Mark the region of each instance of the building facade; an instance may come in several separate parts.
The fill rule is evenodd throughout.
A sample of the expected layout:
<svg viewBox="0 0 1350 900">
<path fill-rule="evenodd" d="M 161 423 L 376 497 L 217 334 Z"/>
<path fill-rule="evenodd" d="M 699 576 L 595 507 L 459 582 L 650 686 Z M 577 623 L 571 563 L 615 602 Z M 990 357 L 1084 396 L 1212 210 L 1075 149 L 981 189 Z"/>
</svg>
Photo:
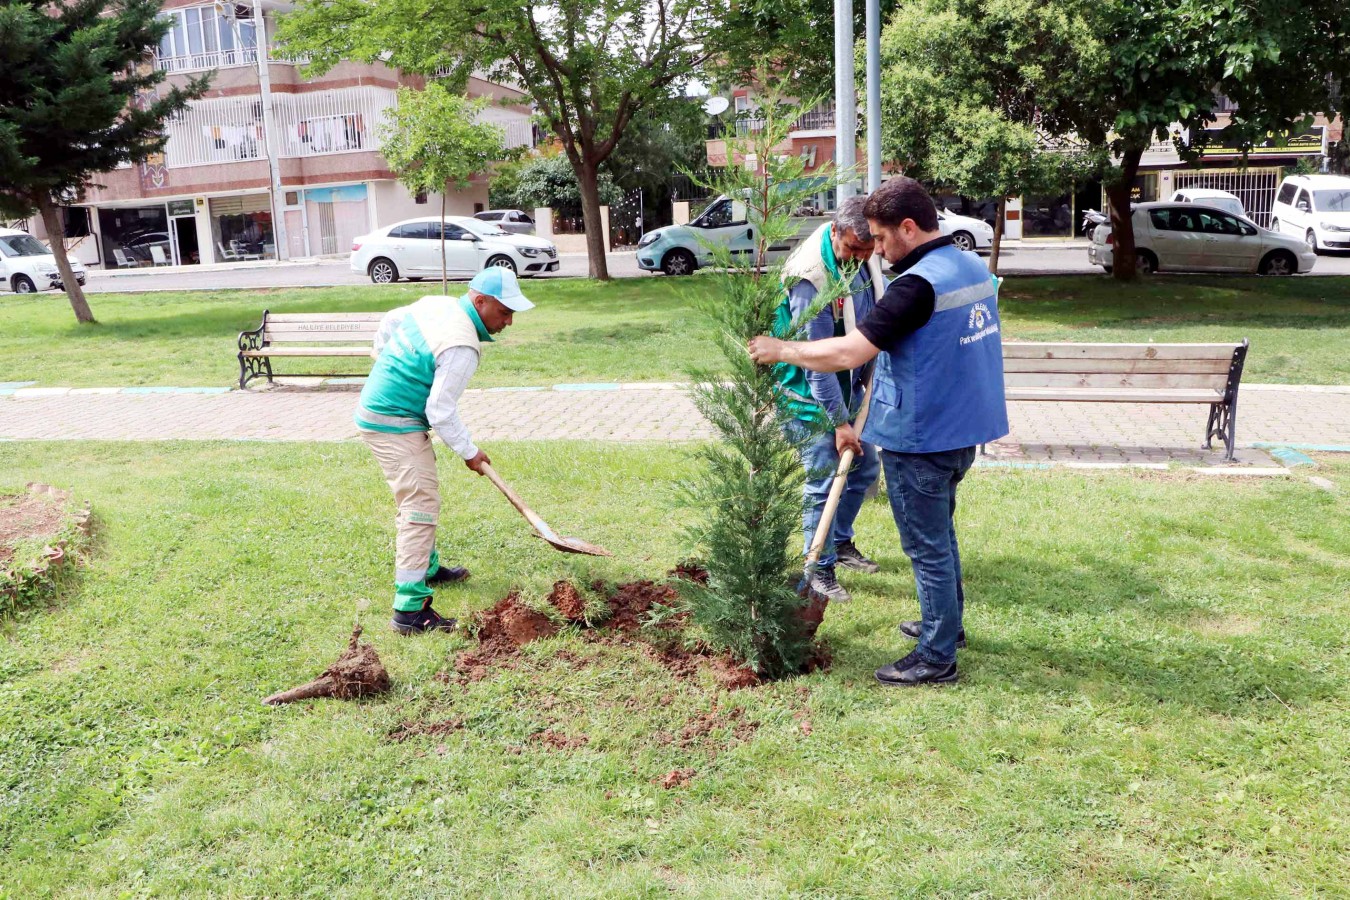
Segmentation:
<svg viewBox="0 0 1350 900">
<path fill-rule="evenodd" d="M 174 23 L 149 64 L 166 72 L 169 85 L 215 70 L 208 92 L 167 124 L 168 141 L 163 154 L 101 176 L 67 215 L 72 252 L 87 264 L 112 268 L 138 265 L 220 263 L 257 259 L 288 259 L 348 253 L 354 237 L 403 218 L 440 211 L 440 195 L 413 196 L 397 181 L 379 152 L 380 133 L 401 87 L 421 88 L 426 80 L 377 64 L 342 63 L 321 77 L 304 79 L 299 63 L 278 59 L 268 50 L 277 19 L 291 4 L 262 0 L 239 4 L 203 4 L 198 0 L 166 0 L 164 12 Z M 533 146 L 535 136 L 524 92 L 474 77 L 467 93 L 494 100 L 482 117 L 505 128 L 507 147 Z M 447 214 L 470 215 L 487 207 L 488 187 L 485 178 L 446 197 Z"/>
</svg>

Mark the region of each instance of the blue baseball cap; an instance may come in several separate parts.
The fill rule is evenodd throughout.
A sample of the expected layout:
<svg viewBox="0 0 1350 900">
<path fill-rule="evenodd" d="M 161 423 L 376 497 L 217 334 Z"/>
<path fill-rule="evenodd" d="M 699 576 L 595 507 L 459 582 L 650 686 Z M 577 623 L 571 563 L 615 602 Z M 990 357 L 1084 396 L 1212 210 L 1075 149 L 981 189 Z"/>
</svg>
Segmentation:
<svg viewBox="0 0 1350 900">
<path fill-rule="evenodd" d="M 470 289 L 494 298 L 514 312 L 522 312 L 533 308 L 534 304 L 521 293 L 517 277 L 510 269 L 498 266 L 490 266 L 477 274 L 469 284 Z"/>
</svg>

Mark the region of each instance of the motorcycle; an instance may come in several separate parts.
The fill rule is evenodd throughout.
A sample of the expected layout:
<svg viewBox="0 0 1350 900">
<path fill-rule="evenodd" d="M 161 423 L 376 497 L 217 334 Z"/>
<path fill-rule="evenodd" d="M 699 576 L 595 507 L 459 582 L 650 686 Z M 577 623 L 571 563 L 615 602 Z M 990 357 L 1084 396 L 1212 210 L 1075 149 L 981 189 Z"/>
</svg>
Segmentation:
<svg viewBox="0 0 1350 900">
<path fill-rule="evenodd" d="M 1109 216 L 1104 213 L 1094 209 L 1084 210 L 1081 229 L 1083 234 L 1090 237 L 1097 226 L 1109 222 Z"/>
</svg>

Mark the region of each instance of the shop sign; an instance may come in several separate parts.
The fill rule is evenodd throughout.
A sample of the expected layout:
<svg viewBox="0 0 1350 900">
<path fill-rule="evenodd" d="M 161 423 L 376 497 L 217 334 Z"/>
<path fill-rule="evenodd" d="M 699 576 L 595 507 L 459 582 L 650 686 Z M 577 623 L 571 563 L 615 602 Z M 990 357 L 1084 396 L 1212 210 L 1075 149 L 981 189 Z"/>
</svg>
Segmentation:
<svg viewBox="0 0 1350 900">
<path fill-rule="evenodd" d="M 1316 126 L 1298 134 L 1277 135 L 1272 132 L 1246 152 L 1249 157 L 1278 157 L 1323 154 L 1323 126 Z M 1233 156 L 1242 156 L 1242 148 L 1234 138 L 1224 138 L 1224 129 L 1206 129 L 1205 134 L 1208 142 L 1203 151 L 1204 157 Z"/>
<path fill-rule="evenodd" d="M 171 217 L 190 216 L 195 214 L 194 202 L 190 199 L 168 201 L 168 215 Z"/>
</svg>

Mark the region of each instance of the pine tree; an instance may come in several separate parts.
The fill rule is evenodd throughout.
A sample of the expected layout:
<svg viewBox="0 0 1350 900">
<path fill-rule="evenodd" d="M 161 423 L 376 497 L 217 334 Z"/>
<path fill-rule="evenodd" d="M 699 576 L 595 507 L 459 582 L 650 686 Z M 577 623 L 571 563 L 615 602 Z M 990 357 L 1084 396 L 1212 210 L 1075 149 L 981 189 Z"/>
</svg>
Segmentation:
<svg viewBox="0 0 1350 900">
<path fill-rule="evenodd" d="M 800 547 L 802 468 L 796 447 L 784 433 L 785 415 L 779 410 L 774 369 L 753 363 L 745 348 L 750 337 L 773 332 L 776 311 L 784 297 L 778 266 L 765 267 L 767 248 L 785 243 L 804 226 L 790 217 L 811 196 L 833 185 L 836 174 L 818 171 L 806 178 L 802 158 L 778 153 L 802 107 L 790 106 L 771 93 L 755 115 L 762 118 L 744 139 L 729 141 L 727 169 L 709 186 L 746 208 L 747 227 L 755 228 L 754 253 L 732 254 L 726 247 L 709 245 L 715 273 L 698 277 L 707 284 L 698 306 L 708 319 L 725 367 L 719 370 L 694 372 L 694 400 L 719 437 L 698 451 L 703 470 L 686 485 L 686 496 L 699 514 L 688 535 L 709 573 L 706 585 L 691 585 L 687 593 L 692 618 L 713 643 L 769 678 L 800 672 L 813 654 L 815 625 L 822 609 L 797 592 L 803 574 Z M 830 286 L 789 329 L 798 337 L 811 317 L 844 292 L 841 283 Z"/>
</svg>

